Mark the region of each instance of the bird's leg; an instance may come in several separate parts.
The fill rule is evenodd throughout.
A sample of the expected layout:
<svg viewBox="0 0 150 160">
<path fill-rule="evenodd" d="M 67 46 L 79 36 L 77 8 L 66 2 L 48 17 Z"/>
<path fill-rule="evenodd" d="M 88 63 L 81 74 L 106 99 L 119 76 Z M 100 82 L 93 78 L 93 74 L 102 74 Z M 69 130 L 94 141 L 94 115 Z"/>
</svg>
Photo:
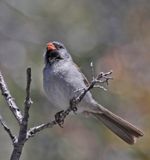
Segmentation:
<svg viewBox="0 0 150 160">
<path fill-rule="evenodd" d="M 64 120 L 66 116 L 64 110 L 60 111 L 55 114 L 55 120 L 58 125 L 62 128 L 63 128 Z"/>
</svg>

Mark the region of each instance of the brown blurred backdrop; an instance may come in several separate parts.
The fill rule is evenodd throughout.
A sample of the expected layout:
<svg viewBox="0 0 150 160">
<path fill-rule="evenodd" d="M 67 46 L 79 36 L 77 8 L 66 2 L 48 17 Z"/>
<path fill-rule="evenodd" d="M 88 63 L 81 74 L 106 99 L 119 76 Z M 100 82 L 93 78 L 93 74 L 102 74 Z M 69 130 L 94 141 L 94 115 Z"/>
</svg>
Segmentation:
<svg viewBox="0 0 150 160">
<path fill-rule="evenodd" d="M 96 72 L 114 70 L 113 75 L 114 79 L 108 87 L 108 92 L 96 89 L 93 92 L 94 97 L 102 104 L 144 130 L 145 134 L 134 146 L 127 145 L 94 119 L 86 119 L 81 116 L 68 117 L 66 121 L 63 129 L 56 126 L 52 129 L 47 129 L 31 140 L 25 146 L 22 156 L 22 160 L 32 159 L 33 160 L 47 160 L 51 159 L 60 160 L 125 160 L 150 160 L 150 125 L 149 121 L 150 117 L 150 26 L 150 1 L 148 0 L 91 0 L 32 0 L 0 0 L 0 68 L 18 105 L 22 107 L 25 95 L 25 71 L 28 65 L 32 67 L 32 99 L 34 102 L 30 111 L 30 127 L 41 123 L 53 118 L 53 116 L 56 111 L 49 103 L 44 94 L 42 87 L 42 78 L 43 54 L 46 42 L 55 40 L 63 42 L 68 49 L 76 62 L 81 68 L 90 81 L 91 77 L 90 62 L 93 61 Z M 9 159 L 12 149 L 10 139 L 0 125 L 0 160 Z M 0 97 L 0 112 L 14 132 L 18 129 L 17 124 L 14 119 L 1 96 Z"/>
</svg>

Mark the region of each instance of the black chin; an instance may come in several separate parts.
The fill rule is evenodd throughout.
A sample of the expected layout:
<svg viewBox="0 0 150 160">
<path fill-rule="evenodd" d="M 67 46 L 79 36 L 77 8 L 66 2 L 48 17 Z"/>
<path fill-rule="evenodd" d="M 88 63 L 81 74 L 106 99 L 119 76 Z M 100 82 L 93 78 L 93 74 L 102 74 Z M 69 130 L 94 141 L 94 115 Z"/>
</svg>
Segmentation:
<svg viewBox="0 0 150 160">
<path fill-rule="evenodd" d="M 60 56 L 60 54 L 57 50 L 53 50 L 51 51 L 47 51 L 46 54 L 46 58 L 47 62 L 54 63 L 52 62 L 56 61 L 64 59 Z"/>
</svg>

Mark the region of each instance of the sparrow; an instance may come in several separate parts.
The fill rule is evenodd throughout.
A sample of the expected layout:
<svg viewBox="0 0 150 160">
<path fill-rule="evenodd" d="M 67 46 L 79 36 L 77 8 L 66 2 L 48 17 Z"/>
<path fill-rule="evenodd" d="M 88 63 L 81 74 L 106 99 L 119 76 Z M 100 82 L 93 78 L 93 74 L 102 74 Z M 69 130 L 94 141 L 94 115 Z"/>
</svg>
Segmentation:
<svg viewBox="0 0 150 160">
<path fill-rule="evenodd" d="M 55 41 L 47 43 L 46 50 L 44 56 L 45 65 L 43 71 L 43 85 L 46 95 L 48 99 L 51 103 L 52 105 L 64 110 L 68 107 L 71 99 L 75 96 L 76 92 L 80 93 L 80 90 L 86 88 L 89 84 L 85 76 L 84 75 L 73 61 L 72 57 L 71 56 L 64 45 L 62 43 Z M 136 139 L 144 135 L 142 131 L 135 126 L 130 123 L 117 115 L 116 115 L 98 103 L 92 96 L 91 92 L 89 91 L 88 91 L 82 100 L 78 105 L 78 112 L 82 114 L 86 112 L 86 111 L 100 121 L 113 132 L 123 140 L 129 144 L 134 144 L 136 141 Z"/>
</svg>

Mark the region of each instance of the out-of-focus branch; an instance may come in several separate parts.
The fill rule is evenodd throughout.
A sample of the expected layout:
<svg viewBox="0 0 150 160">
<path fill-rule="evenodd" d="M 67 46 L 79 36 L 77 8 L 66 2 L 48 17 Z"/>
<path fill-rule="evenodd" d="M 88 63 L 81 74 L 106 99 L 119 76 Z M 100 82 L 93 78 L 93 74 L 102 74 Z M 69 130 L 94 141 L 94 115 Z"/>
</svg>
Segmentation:
<svg viewBox="0 0 150 160">
<path fill-rule="evenodd" d="M 17 105 L 16 104 L 13 97 L 11 95 L 9 91 L 2 75 L 1 70 L 0 73 L 0 86 L 1 92 L 5 99 L 9 107 L 9 108 L 17 120 L 20 125 L 22 121 L 22 119 L 23 117 L 21 112 Z"/>
<path fill-rule="evenodd" d="M 5 121 L 3 119 L 1 115 L 0 116 L 0 122 L 4 129 L 7 133 L 9 136 L 11 140 L 13 145 L 16 143 L 16 136 L 13 135 L 11 130 L 10 129 L 7 125 Z"/>
</svg>

